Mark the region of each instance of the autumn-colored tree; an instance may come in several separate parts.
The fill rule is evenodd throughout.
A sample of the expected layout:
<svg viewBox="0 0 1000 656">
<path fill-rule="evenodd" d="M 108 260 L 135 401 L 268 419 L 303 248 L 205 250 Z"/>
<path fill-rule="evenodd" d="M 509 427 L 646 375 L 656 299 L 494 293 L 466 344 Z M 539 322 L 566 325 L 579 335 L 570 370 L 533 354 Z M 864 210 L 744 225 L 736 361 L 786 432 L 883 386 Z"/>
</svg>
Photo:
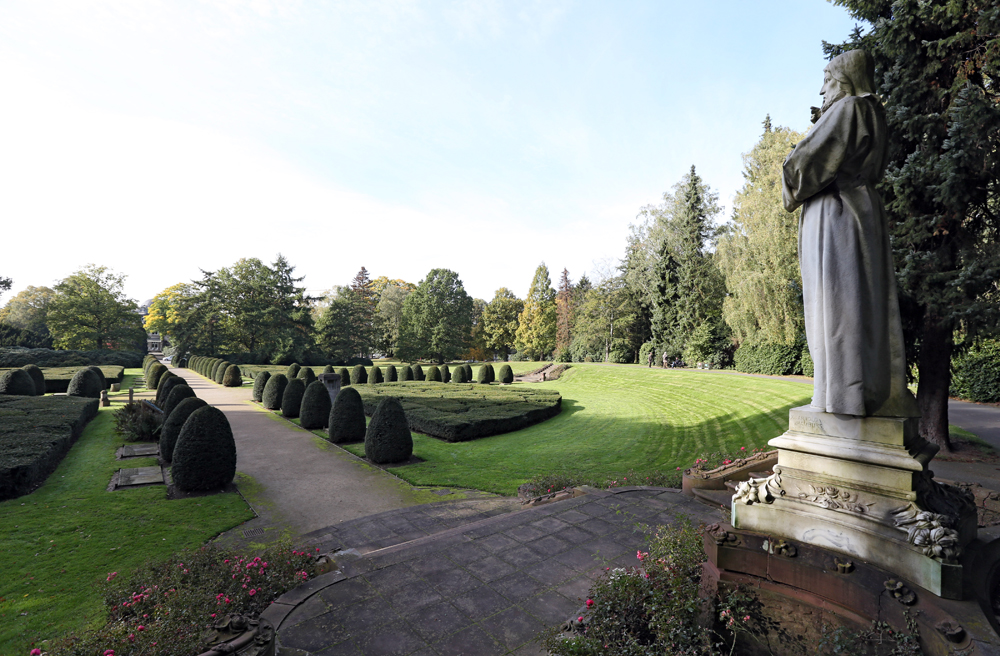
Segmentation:
<svg viewBox="0 0 1000 656">
<path fill-rule="evenodd" d="M 153 297 L 144 320 L 144 326 L 147 332 L 154 332 L 164 336 L 173 337 L 174 330 L 182 316 L 180 311 L 182 299 L 191 295 L 195 292 L 192 285 L 187 283 L 179 283 L 165 289 Z"/>
<path fill-rule="evenodd" d="M 542 358 L 552 353 L 555 347 L 556 337 L 556 314 L 555 291 L 552 287 L 548 268 L 543 261 L 537 268 L 520 316 L 515 343 L 518 351 L 526 354 L 533 360 Z"/>
</svg>

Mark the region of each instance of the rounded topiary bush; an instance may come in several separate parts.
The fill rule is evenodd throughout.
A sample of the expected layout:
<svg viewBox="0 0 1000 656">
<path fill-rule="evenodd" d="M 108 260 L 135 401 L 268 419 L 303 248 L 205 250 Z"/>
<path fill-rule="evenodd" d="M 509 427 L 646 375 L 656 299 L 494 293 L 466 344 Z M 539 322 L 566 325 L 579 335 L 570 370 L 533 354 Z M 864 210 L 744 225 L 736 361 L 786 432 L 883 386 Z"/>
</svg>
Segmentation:
<svg viewBox="0 0 1000 656">
<path fill-rule="evenodd" d="M 400 369 L 399 380 L 402 381 L 410 381 L 414 380 L 413 376 L 412 369 L 409 365 L 405 365 Z"/>
<path fill-rule="evenodd" d="M 170 392 L 175 386 L 186 383 L 185 379 L 175 375 L 170 377 L 171 378 L 162 377 L 157 388 L 154 402 L 158 407 L 162 408 Z"/>
<path fill-rule="evenodd" d="M 359 442 L 365 440 L 366 424 L 363 402 L 359 392 L 353 387 L 341 389 L 332 405 L 328 421 L 328 437 L 330 441 L 336 443 Z"/>
<path fill-rule="evenodd" d="M 301 366 L 297 363 L 291 363 L 288 367 L 285 373 L 286 377 L 290 380 L 298 376 L 301 369 Z"/>
<path fill-rule="evenodd" d="M 305 389 L 305 384 L 303 380 L 299 378 L 293 378 L 288 381 L 283 393 L 281 403 L 281 415 L 288 418 L 298 418 Z"/>
<path fill-rule="evenodd" d="M 341 386 L 348 386 L 351 384 L 351 380 L 350 371 L 345 367 L 341 367 L 337 372 L 341 377 Z"/>
<path fill-rule="evenodd" d="M 511 368 L 509 364 L 504 364 L 501 368 L 499 374 L 499 379 L 501 383 L 506 384 L 510 384 L 514 381 L 514 376 Z"/>
<path fill-rule="evenodd" d="M 40 368 L 34 364 L 28 364 L 21 368 L 31 377 L 35 387 L 35 395 L 39 396 L 44 395 L 46 391 L 46 387 L 44 375 Z"/>
<path fill-rule="evenodd" d="M 441 381 L 445 383 L 450 382 L 451 378 L 451 372 L 449 367 L 446 363 L 440 367 L 441 377 Z"/>
<path fill-rule="evenodd" d="M 299 413 L 300 425 L 309 430 L 318 429 L 327 427 L 332 407 L 329 392 L 323 382 L 315 381 L 306 386 L 302 399 Z"/>
<path fill-rule="evenodd" d="M 378 384 L 384 381 L 382 370 L 379 366 L 373 366 L 369 375 L 368 380 L 369 384 Z"/>
<path fill-rule="evenodd" d="M 440 369 L 436 366 L 432 366 L 427 369 L 426 375 L 426 380 L 429 382 L 441 382 L 441 376 Z"/>
<path fill-rule="evenodd" d="M 495 382 L 496 378 L 496 372 L 493 364 L 488 364 L 486 365 L 488 372 L 488 378 L 490 383 Z"/>
<path fill-rule="evenodd" d="M 231 365 L 228 361 L 222 361 L 215 371 L 214 380 L 217 384 L 223 385 L 226 373 Z"/>
<path fill-rule="evenodd" d="M 308 367 L 304 367 L 300 369 L 297 377 L 303 380 L 307 388 L 311 383 L 316 381 L 316 376 L 312 368 Z"/>
<path fill-rule="evenodd" d="M 480 384 L 489 384 L 489 371 L 488 369 L 489 365 L 480 366 L 477 372 L 476 382 Z"/>
<path fill-rule="evenodd" d="M 197 396 L 189 385 L 181 383 L 173 386 L 166 397 L 161 408 L 167 418 L 175 407 L 182 401 L 187 398 L 191 398 Z"/>
<path fill-rule="evenodd" d="M 465 372 L 465 382 L 471 383 L 475 380 L 472 368 L 470 364 L 466 363 L 461 365 Z"/>
<path fill-rule="evenodd" d="M 367 371 L 364 365 L 358 364 L 351 369 L 350 380 L 351 385 L 366 384 L 368 378 Z"/>
<path fill-rule="evenodd" d="M 467 382 L 465 376 L 465 370 L 463 366 L 459 366 L 455 368 L 454 374 L 452 377 L 452 381 L 455 383 L 463 383 Z"/>
<path fill-rule="evenodd" d="M 195 410 L 207 406 L 207 402 L 196 397 L 190 397 L 180 401 L 167 416 L 161 428 L 159 444 L 160 456 L 167 462 L 172 461 L 175 444 L 182 428 L 187 419 Z"/>
<path fill-rule="evenodd" d="M 330 374 L 335 373 L 334 369 L 332 365 L 326 365 L 323 370 L 322 374 Z"/>
<path fill-rule="evenodd" d="M 222 372 L 224 375 L 224 366 L 222 365 L 229 366 L 224 360 L 215 359 L 209 370 L 205 375 L 214 382 L 218 377 L 220 368 L 222 368 Z"/>
<path fill-rule="evenodd" d="M 171 475 L 174 483 L 181 490 L 188 491 L 220 489 L 231 483 L 235 475 L 237 457 L 235 441 L 228 419 L 222 411 L 212 406 L 205 406 L 194 411 L 185 421 L 177 438 L 172 455 Z"/>
<path fill-rule="evenodd" d="M 412 368 L 413 380 L 418 381 L 422 381 L 426 378 L 422 366 L 419 364 L 414 364 Z"/>
<path fill-rule="evenodd" d="M 395 365 L 387 365 L 385 373 L 385 382 L 396 382 L 398 378 L 398 373 Z"/>
<path fill-rule="evenodd" d="M 103 387 L 100 380 L 94 372 L 89 369 L 80 369 L 71 379 L 67 389 L 68 396 L 75 396 L 91 398 L 100 398 Z"/>
<path fill-rule="evenodd" d="M 109 389 L 110 385 L 108 383 L 103 371 L 100 367 L 95 365 L 87 368 L 91 370 L 97 375 L 103 386 L 103 389 Z M 176 375 L 168 371 L 161 376 L 161 383 L 163 380 L 163 376 L 169 375 L 174 376 Z"/>
<path fill-rule="evenodd" d="M 167 371 L 167 367 L 160 363 L 156 362 L 150 366 L 145 375 L 145 384 L 146 388 L 151 390 L 156 389 L 159 380 Z"/>
<path fill-rule="evenodd" d="M 243 383 L 240 368 L 236 365 L 229 365 L 226 370 L 222 380 L 223 387 L 241 387 Z"/>
<path fill-rule="evenodd" d="M 278 373 L 271 376 L 265 386 L 262 397 L 262 403 L 265 408 L 271 410 L 280 410 L 282 399 L 286 387 L 288 383 L 288 379 L 285 374 Z"/>
<path fill-rule="evenodd" d="M 395 397 L 387 397 L 380 402 L 374 413 L 365 435 L 365 456 L 371 461 L 377 464 L 383 464 L 407 461 L 412 454 L 413 446 L 412 438 L 405 414 L 401 404 Z"/>
<path fill-rule="evenodd" d="M 36 396 L 36 386 L 30 374 L 22 369 L 12 369 L 0 374 L 0 394 L 5 395 L 28 396 Z"/>
<path fill-rule="evenodd" d="M 271 376 L 269 371 L 264 370 L 258 373 L 254 379 L 252 395 L 253 400 L 258 403 L 262 402 L 265 387 Z"/>
</svg>

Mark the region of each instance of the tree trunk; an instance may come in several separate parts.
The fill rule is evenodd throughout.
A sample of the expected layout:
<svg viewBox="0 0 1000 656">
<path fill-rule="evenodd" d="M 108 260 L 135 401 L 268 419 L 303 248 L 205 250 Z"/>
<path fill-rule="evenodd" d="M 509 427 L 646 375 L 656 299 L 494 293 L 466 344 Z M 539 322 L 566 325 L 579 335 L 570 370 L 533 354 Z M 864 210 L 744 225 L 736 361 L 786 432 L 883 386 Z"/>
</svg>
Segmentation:
<svg viewBox="0 0 1000 656">
<path fill-rule="evenodd" d="M 928 316 L 925 320 L 918 363 L 919 379 L 917 399 L 921 414 L 919 429 L 920 435 L 930 442 L 939 446 L 943 453 L 952 452 L 948 428 L 948 402 L 950 383 L 950 368 L 953 345 L 953 333 L 950 328 L 940 325 L 936 319 Z"/>
</svg>

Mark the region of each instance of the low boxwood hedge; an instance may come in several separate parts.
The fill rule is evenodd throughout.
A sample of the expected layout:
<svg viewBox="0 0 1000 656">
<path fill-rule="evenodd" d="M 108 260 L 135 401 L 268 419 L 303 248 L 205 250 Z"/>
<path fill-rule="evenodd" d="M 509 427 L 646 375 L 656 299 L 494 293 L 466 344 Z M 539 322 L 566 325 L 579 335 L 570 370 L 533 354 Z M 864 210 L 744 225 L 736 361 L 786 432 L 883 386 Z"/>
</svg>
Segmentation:
<svg viewBox="0 0 1000 656">
<path fill-rule="evenodd" d="M 104 366 L 119 366 L 125 368 L 139 368 L 143 366 L 144 354 L 134 351 L 94 350 L 90 351 L 58 350 L 42 348 L 32 349 L 13 347 L 11 348 L 0 348 L 0 368 L 18 368 L 30 364 L 34 364 L 42 368 L 77 367 L 93 365 Z"/>
<path fill-rule="evenodd" d="M 367 414 L 372 415 L 381 399 L 391 396 L 399 398 L 412 430 L 453 442 L 465 441 L 519 430 L 558 415 L 561 409 L 561 395 L 554 390 L 529 388 L 522 386 L 511 388 L 492 386 L 457 386 L 440 383 L 386 383 L 382 385 L 358 387 Z"/>
<path fill-rule="evenodd" d="M 96 416 L 99 406 L 98 399 L 63 396 L 0 396 L 0 488 L 0 500 L 17 497 L 29 492 L 43 482 L 59 463 L 90 420 Z"/>
</svg>

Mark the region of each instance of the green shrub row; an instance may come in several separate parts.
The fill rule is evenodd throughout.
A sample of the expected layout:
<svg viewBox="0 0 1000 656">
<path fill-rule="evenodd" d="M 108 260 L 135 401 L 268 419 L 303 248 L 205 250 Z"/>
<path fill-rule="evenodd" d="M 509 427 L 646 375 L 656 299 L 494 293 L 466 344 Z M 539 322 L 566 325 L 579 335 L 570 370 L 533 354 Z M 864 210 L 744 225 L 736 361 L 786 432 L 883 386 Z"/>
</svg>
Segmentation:
<svg viewBox="0 0 1000 656">
<path fill-rule="evenodd" d="M 953 358 L 950 394 L 957 397 L 983 403 L 992 403 L 1000 401 L 1000 339 L 988 339 L 977 343 Z"/>
<path fill-rule="evenodd" d="M 812 361 L 809 356 L 808 349 L 803 343 L 799 342 L 791 345 L 783 344 L 761 344 L 757 345 L 743 344 L 735 351 L 733 367 L 740 372 L 770 375 L 790 375 L 803 374 L 804 368 L 809 371 L 808 375 L 812 374 Z"/>
<path fill-rule="evenodd" d="M 63 458 L 89 421 L 98 413 L 99 402 L 95 399 L 60 396 L 31 397 L 23 396 L 0 396 L 0 500 L 12 498 L 28 493 L 43 482 Z"/>
<path fill-rule="evenodd" d="M 61 367 L 76 367 L 93 365 L 104 366 L 119 366 L 125 368 L 139 368 L 143 366 L 143 354 L 136 351 L 120 351 L 104 350 L 76 351 L 72 350 L 32 349 L 12 347 L 14 348 L 0 348 L 0 368 L 22 367 L 28 364 L 34 364 L 42 368 Z"/>
<path fill-rule="evenodd" d="M 85 367 L 76 366 L 48 368 L 39 368 L 34 365 L 27 365 L 21 368 L 29 373 L 37 384 L 40 380 L 44 387 L 44 393 L 66 393 L 70 382 L 75 374 Z M 112 383 L 121 383 L 124 378 L 124 367 L 113 365 L 94 366 L 101 372 L 108 386 Z M 0 368 L 0 376 L 13 369 Z"/>
</svg>

